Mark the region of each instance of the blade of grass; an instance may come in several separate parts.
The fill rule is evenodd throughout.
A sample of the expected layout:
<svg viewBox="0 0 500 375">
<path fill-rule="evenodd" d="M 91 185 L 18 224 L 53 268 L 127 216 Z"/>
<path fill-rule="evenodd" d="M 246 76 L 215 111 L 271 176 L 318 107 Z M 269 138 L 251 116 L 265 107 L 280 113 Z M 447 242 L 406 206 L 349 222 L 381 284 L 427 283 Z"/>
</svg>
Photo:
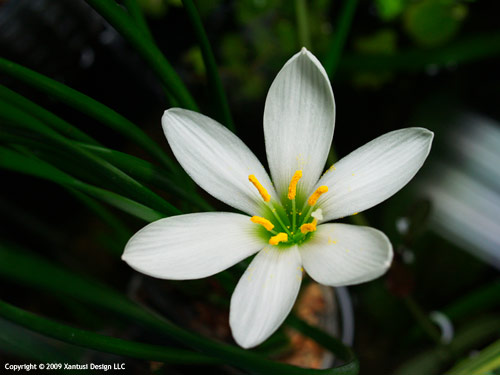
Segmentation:
<svg viewBox="0 0 500 375">
<path fill-rule="evenodd" d="M 103 147 L 79 142 L 75 142 L 76 145 L 88 151 L 98 157 L 110 163 L 130 176 L 142 183 L 148 184 L 157 188 L 171 193 L 193 204 L 199 209 L 207 211 L 213 211 L 213 207 L 195 192 L 187 191 L 174 182 L 172 177 L 164 169 L 144 160 L 131 155 Z M 53 148 L 51 144 L 45 141 L 43 137 L 36 133 L 32 132 L 27 132 L 23 129 L 0 125 L 0 140 L 8 144 L 20 145 L 24 145 L 37 154 L 37 156 L 58 168 L 64 170 L 68 170 L 68 161 L 66 155 Z M 80 171 L 72 167 L 70 171 L 74 174 Z"/>
<path fill-rule="evenodd" d="M 133 232 L 127 228 L 125 224 L 105 207 L 95 199 L 75 189 L 69 189 L 67 190 L 86 206 L 90 210 L 99 217 L 111 228 L 114 233 L 114 242 L 117 245 L 111 249 L 114 255 L 120 256 L 122 252 L 123 247 L 132 236 Z"/>
<path fill-rule="evenodd" d="M 205 355 L 185 350 L 169 348 L 169 347 L 146 344 L 107 336 L 65 325 L 39 316 L 19 308 L 0 300 L 0 316 L 8 320 L 31 330 L 62 341 L 82 347 L 99 351 L 135 358 L 174 364 L 210 364 L 221 363 L 221 361 Z"/>
<path fill-rule="evenodd" d="M 78 145 L 85 149 L 106 160 L 136 179 L 149 184 L 163 190 L 168 191 L 194 204 L 199 208 L 208 211 L 213 211 L 213 207 L 209 204 L 195 192 L 188 191 L 174 182 L 172 178 L 167 172 L 156 166 L 144 160 L 131 155 L 107 148 L 78 142 Z"/>
<path fill-rule="evenodd" d="M 123 4 L 127 10 L 130 16 L 133 20 L 142 33 L 150 39 L 153 40 L 153 38 L 143 13 L 141 9 L 137 0 L 123 0 Z"/>
<path fill-rule="evenodd" d="M 148 222 L 154 221 L 164 217 L 164 215 L 134 201 L 109 191 L 82 182 L 68 175 L 47 163 L 35 158 L 31 158 L 0 146 L 0 167 L 22 173 L 49 180 L 65 187 L 73 188 L 83 192 L 95 198 L 103 201 L 121 210 Z"/>
<path fill-rule="evenodd" d="M 29 100 L 12 90 L 0 84 L 0 98 L 25 111 L 52 127 L 52 128 L 68 138 L 92 144 L 98 144 L 98 142 L 88 135 L 59 117 L 49 111 Z"/>
<path fill-rule="evenodd" d="M 0 100 L 0 118 L 6 121 L 39 133 L 43 136 L 56 147 L 74 157 L 75 164 L 81 163 L 95 173 L 96 177 L 108 182 L 112 186 L 119 192 L 124 192 L 132 198 L 159 211 L 167 215 L 180 214 L 179 210 L 144 186 L 111 164 L 95 156 L 82 148 L 77 146 L 38 120 L 19 109 Z"/>
<path fill-rule="evenodd" d="M 130 121 L 113 110 L 99 102 L 65 85 L 22 66 L 0 57 L 0 71 L 19 80 L 36 89 L 82 112 L 121 134 L 140 146 L 168 168 L 175 173 L 180 173 L 180 169 L 175 162 L 170 159 L 165 152 L 138 127 Z"/>
<path fill-rule="evenodd" d="M 465 295 L 440 311 L 455 323 L 470 318 L 500 305 L 500 300 L 497 298 L 500 293 L 500 279 L 490 284 L 481 287 Z M 418 326 L 408 332 L 407 336 L 417 340 L 423 337 L 424 331 L 420 326 Z"/>
<path fill-rule="evenodd" d="M 142 308 L 103 284 L 93 280 L 82 277 L 71 271 L 60 268 L 51 264 L 39 257 L 28 253 L 18 248 L 12 250 L 4 244 L 0 244 L 0 276 L 7 278 L 28 286 L 82 301 L 107 310 L 129 319 L 133 322 L 141 324 L 157 332 L 171 337 L 179 342 L 201 351 L 206 354 L 223 360 L 227 363 L 243 369 L 261 374 L 274 374 L 300 375 L 304 374 L 354 375 L 358 373 L 358 363 L 354 360 L 336 368 L 321 370 L 306 369 L 274 362 L 267 359 L 255 353 L 208 339 L 183 329 L 168 321 Z"/>
<path fill-rule="evenodd" d="M 331 80 L 337 69 L 345 44 L 350 29 L 357 5 L 358 0 L 346 0 L 344 5 L 336 22 L 336 31 L 330 47 L 324 60 L 324 67 Z"/>
<path fill-rule="evenodd" d="M 182 0 L 183 4 L 196 36 L 201 51 L 208 78 L 208 82 L 212 92 L 214 101 L 217 108 L 217 119 L 223 124 L 227 126 L 230 130 L 235 131 L 235 128 L 227 99 L 219 74 L 218 69 L 208 37 L 206 33 L 201 19 L 194 3 L 192 0 Z"/>
<path fill-rule="evenodd" d="M 346 1 L 336 21 L 336 30 L 329 49 L 323 61 L 325 69 L 330 79 L 332 79 L 337 69 L 352 22 L 357 5 L 358 0 L 346 0 Z M 333 165 L 337 158 L 337 157 L 333 144 L 330 148 L 327 161 L 328 165 Z M 358 218 L 354 218 L 354 223 L 362 225 L 363 220 Z M 356 222 L 357 219 L 361 220 L 361 223 Z"/>
<path fill-rule="evenodd" d="M 459 331 L 458 329 L 452 342 L 446 346 L 438 346 L 420 353 L 412 357 L 401 365 L 397 370 L 392 373 L 395 375 L 419 375 L 423 374 L 430 375 L 435 375 L 442 374 L 442 368 L 445 364 L 458 357 L 462 356 L 479 345 L 483 345 L 493 338 L 497 338 L 500 331 L 500 320 L 497 315 L 487 315 L 468 321 Z"/>
<path fill-rule="evenodd" d="M 179 102 L 182 107 L 193 110 L 197 110 L 197 106 L 194 100 L 173 68 L 152 40 L 137 26 L 132 19 L 115 1 L 107 0 L 85 0 L 91 6 L 113 26 L 137 51 L 148 63 L 161 80 L 167 89 Z"/>
<path fill-rule="evenodd" d="M 464 317 L 477 314 L 482 311 L 488 308 L 492 308 L 500 305 L 500 301 L 498 297 L 500 294 L 500 280 L 495 281 L 495 282 L 479 288 L 457 300 L 452 304 L 443 310 L 443 313 L 453 320 L 457 320 Z"/>
<path fill-rule="evenodd" d="M 446 372 L 446 375 L 480 375 L 493 374 L 493 371 L 500 368 L 500 340 L 498 340 L 482 350 L 479 354 L 463 360 L 451 369 Z"/>
<path fill-rule="evenodd" d="M 76 354 L 75 349 L 82 353 L 82 350 L 68 345 L 60 345 L 60 343 L 13 323 L 7 319 L 0 318 L 0 352 L 12 355 L 18 358 L 36 360 L 43 362 L 77 362 L 79 358 Z"/>
</svg>

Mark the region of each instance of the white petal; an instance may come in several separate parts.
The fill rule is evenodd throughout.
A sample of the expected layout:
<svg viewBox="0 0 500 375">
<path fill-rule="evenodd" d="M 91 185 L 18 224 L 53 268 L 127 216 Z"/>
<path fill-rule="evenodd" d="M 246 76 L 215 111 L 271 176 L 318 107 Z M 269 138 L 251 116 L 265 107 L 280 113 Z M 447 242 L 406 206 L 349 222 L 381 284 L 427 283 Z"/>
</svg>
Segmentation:
<svg viewBox="0 0 500 375">
<path fill-rule="evenodd" d="M 393 195 L 409 182 L 421 167 L 429 153 L 433 137 L 432 132 L 422 128 L 407 128 L 386 133 L 354 151 L 342 159 L 329 169 L 316 185 L 318 186 L 325 185 L 329 186 L 329 191 L 321 196 L 318 201 L 318 206 L 323 209 L 324 221 L 340 218 L 371 208 Z"/>
<path fill-rule="evenodd" d="M 214 213 L 200 213 L 175 216 L 156 221 L 148 225 L 135 234 L 126 245 L 122 259 L 136 270 L 147 275 L 159 278 L 181 280 L 203 278 L 214 274 L 226 269 L 263 248 L 267 244 L 256 235 L 255 224 L 251 222 L 249 216 L 233 213 L 212 212 Z"/>
<path fill-rule="evenodd" d="M 298 185 L 298 191 L 308 195 L 324 169 L 334 130 L 335 116 L 335 105 L 332 90 L 326 72 L 314 55 L 304 48 L 286 63 L 275 79 L 267 95 L 264 114 L 264 126 L 266 149 L 270 170 L 277 192 L 281 195 L 286 193 L 291 178 L 296 170 L 303 170 L 303 176 Z"/>
<path fill-rule="evenodd" d="M 305 270 L 314 280 L 322 284 L 332 286 L 339 286 L 357 284 L 374 279 L 384 274 L 391 264 L 393 255 L 392 246 L 385 234 L 373 228 L 344 224 L 324 224 L 319 226 L 311 239 L 300 246 L 300 252 Z"/>
<path fill-rule="evenodd" d="M 220 124 L 206 116 L 195 112 L 173 107 L 165 112 L 162 119 L 163 128 L 169 144 L 178 161 L 195 182 L 214 197 L 234 207 L 251 215 L 258 214 L 263 203 L 263 199 L 255 188 L 248 180 L 248 176 L 253 174 L 267 190 L 272 197 L 276 199 L 276 194 L 267 173 L 257 158 L 239 138 Z"/>
<path fill-rule="evenodd" d="M 241 278 L 231 298 L 230 315 L 230 324 L 233 336 L 237 343 L 244 348 L 253 347 L 261 343 L 274 333 L 283 322 L 291 310 L 298 294 L 302 277 L 301 261 L 297 246 L 281 250 L 273 246 L 268 246 L 257 254 Z"/>
</svg>

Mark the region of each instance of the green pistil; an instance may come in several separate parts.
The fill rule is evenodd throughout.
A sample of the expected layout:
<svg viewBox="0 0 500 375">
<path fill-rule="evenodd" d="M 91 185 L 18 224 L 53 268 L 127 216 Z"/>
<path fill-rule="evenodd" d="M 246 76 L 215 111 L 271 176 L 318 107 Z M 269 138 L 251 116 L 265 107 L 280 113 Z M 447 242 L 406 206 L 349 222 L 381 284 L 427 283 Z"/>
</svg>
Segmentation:
<svg viewBox="0 0 500 375">
<path fill-rule="evenodd" d="M 307 223 L 307 221 L 310 217 L 313 211 L 314 207 L 315 206 L 310 206 L 309 210 L 308 211 L 304 217 L 301 223 L 301 225 L 305 223 Z"/>
<path fill-rule="evenodd" d="M 287 229 L 287 227 L 283 222 L 281 218 L 277 213 L 275 208 L 269 203 L 267 203 L 268 206 L 272 213 L 279 223 L 284 231 L 290 236 L 291 236 L 291 232 Z"/>
<path fill-rule="evenodd" d="M 296 204 L 295 197 L 292 201 L 292 220 L 293 224 L 292 227 L 292 231 L 295 232 L 296 228 Z"/>
</svg>

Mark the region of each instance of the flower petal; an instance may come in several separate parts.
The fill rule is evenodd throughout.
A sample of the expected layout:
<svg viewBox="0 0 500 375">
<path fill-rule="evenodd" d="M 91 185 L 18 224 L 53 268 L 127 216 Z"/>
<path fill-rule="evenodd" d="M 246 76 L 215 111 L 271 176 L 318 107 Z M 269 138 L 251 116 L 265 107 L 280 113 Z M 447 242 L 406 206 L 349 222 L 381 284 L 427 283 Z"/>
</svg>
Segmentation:
<svg viewBox="0 0 500 375">
<path fill-rule="evenodd" d="M 264 115 L 264 126 L 266 149 L 271 175 L 277 191 L 280 196 L 286 193 L 290 180 L 296 170 L 303 170 L 303 176 L 298 185 L 298 190 L 308 195 L 324 169 L 334 130 L 335 116 L 335 106 L 333 94 L 327 74 L 315 56 L 304 48 L 287 62 L 278 74 L 270 88 L 266 99 Z"/>
<path fill-rule="evenodd" d="M 354 151 L 332 166 L 318 182 L 317 186 L 325 185 L 329 187 L 329 191 L 320 197 L 317 204 L 323 209 L 324 221 L 328 221 L 357 213 L 377 205 L 397 192 L 411 180 L 423 164 L 430 151 L 433 135 L 431 131 L 421 128 L 407 128 L 390 132 L 375 139 Z"/>
<path fill-rule="evenodd" d="M 255 225 L 250 220 L 249 216 L 233 213 L 214 212 L 190 214 L 170 217 L 156 221 L 148 225 L 135 234 L 126 245 L 122 259 L 128 263 L 135 270 L 153 277 L 178 280 L 203 278 L 212 275 L 228 268 L 264 247 L 267 244 L 256 235 Z"/>
<path fill-rule="evenodd" d="M 339 286 L 357 284 L 375 279 L 385 273 L 392 261 L 393 255 L 392 245 L 385 234 L 373 228 L 344 224 L 324 224 L 319 226 L 313 237 L 299 248 L 305 270 L 314 280 L 322 284 L 332 286 Z"/>
<path fill-rule="evenodd" d="M 196 183 L 214 197 L 237 209 L 252 215 L 259 213 L 264 200 L 249 180 L 248 176 L 253 174 L 267 190 L 275 200 L 276 194 L 267 173 L 257 158 L 239 138 L 220 124 L 208 117 L 195 112 L 178 108 L 172 108 L 165 112 L 162 119 L 163 128 L 169 144 L 178 161 Z"/>
<path fill-rule="evenodd" d="M 299 292 L 302 276 L 301 261 L 297 246 L 285 249 L 280 249 L 274 246 L 268 246 L 258 253 L 242 276 L 231 298 L 230 313 L 230 324 L 234 338 L 239 345 L 245 348 L 253 347 L 261 343 L 277 330 L 291 310 Z"/>
</svg>

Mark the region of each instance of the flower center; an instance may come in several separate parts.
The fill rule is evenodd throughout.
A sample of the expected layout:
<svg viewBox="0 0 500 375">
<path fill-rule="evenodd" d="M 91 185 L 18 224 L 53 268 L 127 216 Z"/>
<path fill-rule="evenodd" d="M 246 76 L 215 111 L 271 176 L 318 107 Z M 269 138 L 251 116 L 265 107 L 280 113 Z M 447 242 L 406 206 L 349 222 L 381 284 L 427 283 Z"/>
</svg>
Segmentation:
<svg viewBox="0 0 500 375">
<path fill-rule="evenodd" d="M 310 237 L 312 233 L 316 230 L 318 218 L 321 219 L 321 209 L 314 210 L 319 197 L 328 191 L 328 186 L 321 186 L 316 189 L 307 201 L 302 210 L 298 211 L 296 205 L 297 186 L 302 176 L 302 170 L 297 170 L 294 174 L 290 182 L 287 195 L 288 201 L 283 205 L 279 202 L 272 202 L 270 195 L 254 175 L 249 175 L 249 181 L 255 186 L 262 198 L 267 208 L 265 217 L 256 216 L 250 217 L 252 222 L 260 225 L 265 229 L 269 244 L 274 245 L 287 245 L 300 244 Z M 284 207 L 290 207 L 291 202 L 291 210 L 287 211 Z"/>
</svg>

